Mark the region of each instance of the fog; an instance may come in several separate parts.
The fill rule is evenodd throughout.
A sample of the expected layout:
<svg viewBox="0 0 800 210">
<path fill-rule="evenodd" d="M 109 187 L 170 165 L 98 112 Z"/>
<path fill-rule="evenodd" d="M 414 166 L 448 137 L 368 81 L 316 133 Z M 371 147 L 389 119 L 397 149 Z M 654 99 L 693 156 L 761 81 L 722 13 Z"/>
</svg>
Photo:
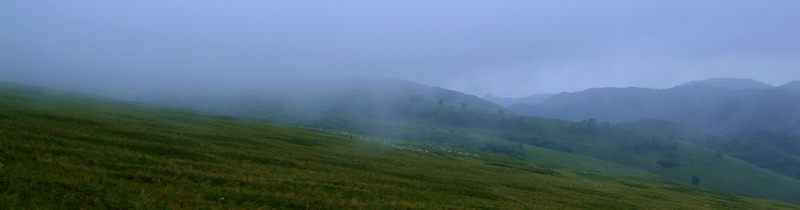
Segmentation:
<svg viewBox="0 0 800 210">
<path fill-rule="evenodd" d="M 181 207 L 187 205 L 266 205 L 293 206 L 324 205 L 399 204 L 401 208 L 430 205 L 444 198 L 447 207 L 516 204 L 525 200 L 493 193 L 504 191 L 542 196 L 530 207 L 544 209 L 548 202 L 573 208 L 593 205 L 626 208 L 679 205 L 750 208 L 762 207 L 721 191 L 800 204 L 800 82 L 774 87 L 800 78 L 800 0 L 763 0 L 650 1 L 644 0 L 576 1 L 407 0 L 397 1 L 136 0 L 130 1 L 48 0 L 0 0 L 0 161 L 1 174 L 12 186 L 0 198 L 12 198 L 12 205 L 72 205 L 116 207 Z M 535 184 L 488 182 L 486 190 L 462 184 L 495 177 L 494 172 L 538 180 L 563 179 L 544 188 Z M 598 192 L 626 192 L 605 197 L 597 204 Z M 415 195 L 411 189 L 424 189 L 426 194 Z M 450 199 L 463 197 L 475 203 Z M 468 175 L 462 169 L 479 170 Z M 97 198 L 99 191 L 111 196 Z"/>
<path fill-rule="evenodd" d="M 238 87 L 258 87 L 263 84 L 312 84 L 332 78 L 365 77 L 387 77 L 403 79 L 478 95 L 521 96 L 609 86 L 667 88 L 687 81 L 718 77 L 751 78 L 777 85 L 800 78 L 800 26 L 800 2 L 788 0 L 754 1 L 478 1 L 324 1 L 54 1 L 4 1 L 0 3 L 0 80 L 99 93 L 106 95 L 139 94 L 174 89 L 191 91 Z"/>
</svg>

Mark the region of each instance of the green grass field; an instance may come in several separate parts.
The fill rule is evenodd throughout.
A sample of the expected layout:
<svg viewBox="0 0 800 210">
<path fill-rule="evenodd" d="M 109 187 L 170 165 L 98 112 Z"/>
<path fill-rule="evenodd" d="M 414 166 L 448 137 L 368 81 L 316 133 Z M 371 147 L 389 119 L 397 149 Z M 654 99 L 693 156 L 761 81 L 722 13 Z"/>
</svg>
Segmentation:
<svg viewBox="0 0 800 210">
<path fill-rule="evenodd" d="M 58 93 L 50 91 L 5 84 L 0 86 L 0 161 L 6 168 L 0 171 L 0 209 L 73 208 L 151 209 L 188 208 L 439 208 L 560 209 L 564 208 L 641 209 L 665 208 L 674 209 L 796 209 L 800 206 L 736 195 L 652 179 L 623 178 L 564 168 L 502 156 L 387 140 L 366 142 L 363 137 L 221 117 L 205 116 L 182 111 Z"/>
</svg>

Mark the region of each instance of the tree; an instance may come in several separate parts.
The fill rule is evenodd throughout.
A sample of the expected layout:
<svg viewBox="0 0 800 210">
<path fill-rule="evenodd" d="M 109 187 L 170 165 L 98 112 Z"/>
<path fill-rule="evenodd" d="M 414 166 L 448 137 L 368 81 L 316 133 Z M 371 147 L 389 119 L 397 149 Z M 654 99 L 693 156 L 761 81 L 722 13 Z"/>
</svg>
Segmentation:
<svg viewBox="0 0 800 210">
<path fill-rule="evenodd" d="M 463 102 L 465 103 L 461 103 L 461 109 L 464 110 L 466 109 L 467 105 L 467 103 Z"/>
<path fill-rule="evenodd" d="M 695 176 L 693 176 L 691 177 L 692 183 L 692 184 L 696 186 L 697 185 L 701 182 L 700 181 L 699 177 Z"/>
</svg>

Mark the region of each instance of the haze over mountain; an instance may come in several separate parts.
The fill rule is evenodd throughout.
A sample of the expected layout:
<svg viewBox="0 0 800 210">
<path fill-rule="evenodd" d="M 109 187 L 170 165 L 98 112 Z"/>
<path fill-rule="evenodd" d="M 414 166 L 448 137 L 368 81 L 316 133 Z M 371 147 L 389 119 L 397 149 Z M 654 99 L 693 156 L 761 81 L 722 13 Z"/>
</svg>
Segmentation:
<svg viewBox="0 0 800 210">
<path fill-rule="evenodd" d="M 483 98 L 499 105 L 505 107 L 516 104 L 536 104 L 544 101 L 556 94 L 536 94 L 524 97 L 517 98 L 511 97 L 500 97 L 488 94 L 483 97 Z"/>
<path fill-rule="evenodd" d="M 800 81 L 794 81 L 787 83 L 778 87 L 779 88 L 783 89 L 796 90 L 800 91 Z"/>
<path fill-rule="evenodd" d="M 189 109 L 212 114 L 218 114 L 287 123 L 309 125 L 331 115 L 380 120 L 398 120 L 406 117 L 397 111 L 407 102 L 428 103 L 454 107 L 461 110 L 493 113 L 506 112 L 504 108 L 479 97 L 454 91 L 403 80 L 386 78 L 333 78 L 321 81 L 294 81 L 289 84 L 285 83 L 275 84 L 264 84 L 258 87 L 235 88 L 224 91 L 210 91 L 203 94 L 187 94 L 180 90 L 166 89 L 157 94 L 114 96 L 110 97 L 163 106 Z"/>
<path fill-rule="evenodd" d="M 769 89 L 774 87 L 771 85 L 751 79 L 722 78 L 713 78 L 705 80 L 697 81 L 691 81 L 678 86 L 677 87 L 701 85 L 705 85 L 709 86 L 718 87 L 734 90 L 753 89 Z"/>
<path fill-rule="evenodd" d="M 87 0 L 59 1 L 1 1 L 0 7 L 0 80 L 60 88 L 102 91 L 120 94 L 135 92 L 158 92 L 162 86 L 179 86 L 191 89 L 213 86 L 220 88 L 245 84 L 263 84 L 262 80 L 289 75 L 314 79 L 351 75 L 399 78 L 481 96 L 488 94 L 511 97 L 522 97 L 537 93 L 554 93 L 578 91 L 596 87 L 630 87 L 667 88 L 686 81 L 717 77 L 750 78 L 776 85 L 799 79 L 800 32 L 795 20 L 800 19 L 800 2 L 781 0 L 768 4 L 742 0 L 678 1 L 649 2 L 620 0 L 599 2 L 567 1 L 513 1 L 493 2 L 469 0 L 374 2 L 361 0 L 341 2 L 253 1 L 225 2 L 204 0 L 100 2 Z"/>
<path fill-rule="evenodd" d="M 662 119 L 690 126 L 708 129 L 712 131 L 734 133 L 740 132 L 773 131 L 800 134 L 800 113 L 796 107 L 800 107 L 800 92 L 776 88 L 751 80 L 729 79 L 712 79 L 703 81 L 691 82 L 668 89 L 626 88 L 596 88 L 580 92 L 559 94 L 541 103 L 534 105 L 519 104 L 507 108 L 516 112 L 532 116 L 569 120 L 596 119 L 600 121 L 623 122 L 650 119 Z"/>
</svg>

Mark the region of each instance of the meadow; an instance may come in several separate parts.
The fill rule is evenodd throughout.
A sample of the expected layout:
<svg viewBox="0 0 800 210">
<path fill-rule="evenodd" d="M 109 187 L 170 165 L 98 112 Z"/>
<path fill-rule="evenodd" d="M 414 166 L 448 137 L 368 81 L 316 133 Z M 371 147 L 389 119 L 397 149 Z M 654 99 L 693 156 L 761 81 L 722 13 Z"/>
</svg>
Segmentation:
<svg viewBox="0 0 800 210">
<path fill-rule="evenodd" d="M 198 114 L 192 112 L 96 98 L 8 84 L 0 85 L 0 161 L 6 168 L 0 172 L 0 209 L 78 209 L 164 209 L 187 208 L 219 209 L 236 208 L 254 209 L 269 208 L 417 208 L 578 209 L 648 209 L 659 208 L 682 209 L 798 209 L 795 205 L 700 188 L 664 180 L 613 176 L 591 171 L 571 169 L 507 156 L 329 131 L 280 125 L 264 122 Z"/>
</svg>

